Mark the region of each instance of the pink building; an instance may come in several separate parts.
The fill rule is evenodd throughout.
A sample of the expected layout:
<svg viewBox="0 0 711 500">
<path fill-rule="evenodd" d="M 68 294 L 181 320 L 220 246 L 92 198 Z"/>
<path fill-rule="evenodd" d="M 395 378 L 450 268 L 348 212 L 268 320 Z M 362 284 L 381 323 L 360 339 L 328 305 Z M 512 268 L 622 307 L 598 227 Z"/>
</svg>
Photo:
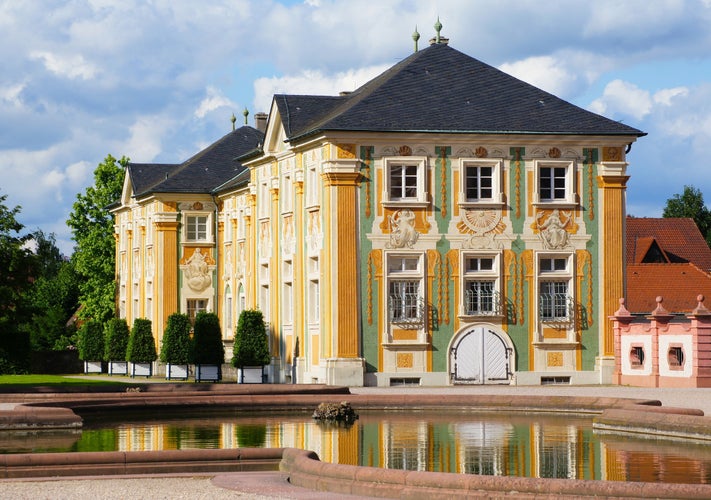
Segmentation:
<svg viewBox="0 0 711 500">
<path fill-rule="evenodd" d="M 625 306 L 625 300 L 620 298 L 620 308 L 609 318 L 613 321 L 616 365 L 613 380 L 615 384 L 648 387 L 711 387 L 711 311 L 703 305 L 704 295 L 697 295 L 697 306 L 686 315 L 673 315 L 662 306 L 663 299 L 660 295 L 656 299 L 656 308 L 647 316 L 632 315 Z"/>
</svg>

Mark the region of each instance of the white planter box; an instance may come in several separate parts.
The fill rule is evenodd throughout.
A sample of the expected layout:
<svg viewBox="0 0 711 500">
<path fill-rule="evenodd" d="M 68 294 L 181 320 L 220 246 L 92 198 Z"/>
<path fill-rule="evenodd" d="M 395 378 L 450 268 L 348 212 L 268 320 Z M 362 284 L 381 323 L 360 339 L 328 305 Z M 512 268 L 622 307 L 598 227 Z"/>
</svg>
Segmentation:
<svg viewBox="0 0 711 500">
<path fill-rule="evenodd" d="M 100 361 L 84 361 L 84 371 L 86 374 L 97 373 L 102 373 L 102 362 Z"/>
<path fill-rule="evenodd" d="M 255 383 L 259 384 L 264 383 L 264 367 L 259 366 L 257 367 L 243 367 L 238 370 L 238 379 L 239 383 Z"/>
<path fill-rule="evenodd" d="M 152 374 L 152 361 L 147 363 L 131 363 L 131 377 L 140 376 L 150 377 Z"/>
<path fill-rule="evenodd" d="M 195 378 L 196 382 L 205 381 L 217 381 L 221 380 L 221 369 L 220 365 L 197 364 L 199 365 L 195 365 Z"/>
<path fill-rule="evenodd" d="M 187 380 L 189 376 L 189 364 L 172 364 L 168 363 L 166 366 L 166 379 L 171 380 L 176 379 L 183 380 Z"/>
<path fill-rule="evenodd" d="M 128 362 L 124 361 L 110 361 L 108 365 L 108 371 L 109 375 L 128 375 Z"/>
</svg>

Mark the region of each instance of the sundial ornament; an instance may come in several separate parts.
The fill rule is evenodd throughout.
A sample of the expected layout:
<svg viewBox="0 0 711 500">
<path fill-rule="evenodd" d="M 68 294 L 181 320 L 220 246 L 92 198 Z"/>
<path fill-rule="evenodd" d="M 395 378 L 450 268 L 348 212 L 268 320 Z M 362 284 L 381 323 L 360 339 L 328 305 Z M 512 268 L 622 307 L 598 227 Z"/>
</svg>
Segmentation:
<svg viewBox="0 0 711 500">
<path fill-rule="evenodd" d="M 465 248 L 495 248 L 494 232 L 501 222 L 501 212 L 493 209 L 486 209 L 468 210 L 464 209 L 462 213 L 461 219 L 464 224 L 471 234 L 470 238 L 464 243 Z"/>
</svg>

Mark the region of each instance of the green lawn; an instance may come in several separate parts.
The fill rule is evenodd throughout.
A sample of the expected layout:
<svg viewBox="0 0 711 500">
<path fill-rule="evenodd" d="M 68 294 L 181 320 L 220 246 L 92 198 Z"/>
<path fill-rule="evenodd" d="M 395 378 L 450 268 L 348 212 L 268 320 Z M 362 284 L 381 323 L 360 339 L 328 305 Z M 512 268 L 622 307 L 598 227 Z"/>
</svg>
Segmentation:
<svg viewBox="0 0 711 500">
<path fill-rule="evenodd" d="M 77 377 L 67 377 L 59 375 L 36 375 L 0 375 L 0 386 L 5 386 L 9 385 L 16 386 L 75 386 L 98 385 L 124 385 L 128 386 L 133 385 L 115 381 L 93 380 L 89 378 Z"/>
</svg>

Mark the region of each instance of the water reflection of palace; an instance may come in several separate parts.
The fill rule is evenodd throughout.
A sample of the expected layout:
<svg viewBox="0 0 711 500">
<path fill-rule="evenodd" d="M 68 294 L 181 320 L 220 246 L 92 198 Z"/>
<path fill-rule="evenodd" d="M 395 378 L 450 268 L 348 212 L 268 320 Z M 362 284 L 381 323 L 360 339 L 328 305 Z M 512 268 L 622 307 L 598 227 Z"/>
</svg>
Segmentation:
<svg viewBox="0 0 711 500">
<path fill-rule="evenodd" d="M 681 457 L 678 443 L 624 439 L 594 434 L 588 420 L 568 417 L 542 418 L 523 415 L 478 417 L 465 414 L 434 415 L 427 413 L 399 415 L 365 413 L 352 428 L 324 427 L 305 417 L 253 418 L 228 422 L 213 420 L 189 421 L 161 424 L 124 424 L 114 431 L 117 450 L 124 451 L 161 450 L 198 448 L 291 447 L 314 450 L 324 462 L 371 466 L 393 469 L 525 477 L 693 483 L 711 483 L 711 450 L 702 446 L 685 446 Z M 90 433 L 108 431 L 84 431 Z"/>
</svg>

